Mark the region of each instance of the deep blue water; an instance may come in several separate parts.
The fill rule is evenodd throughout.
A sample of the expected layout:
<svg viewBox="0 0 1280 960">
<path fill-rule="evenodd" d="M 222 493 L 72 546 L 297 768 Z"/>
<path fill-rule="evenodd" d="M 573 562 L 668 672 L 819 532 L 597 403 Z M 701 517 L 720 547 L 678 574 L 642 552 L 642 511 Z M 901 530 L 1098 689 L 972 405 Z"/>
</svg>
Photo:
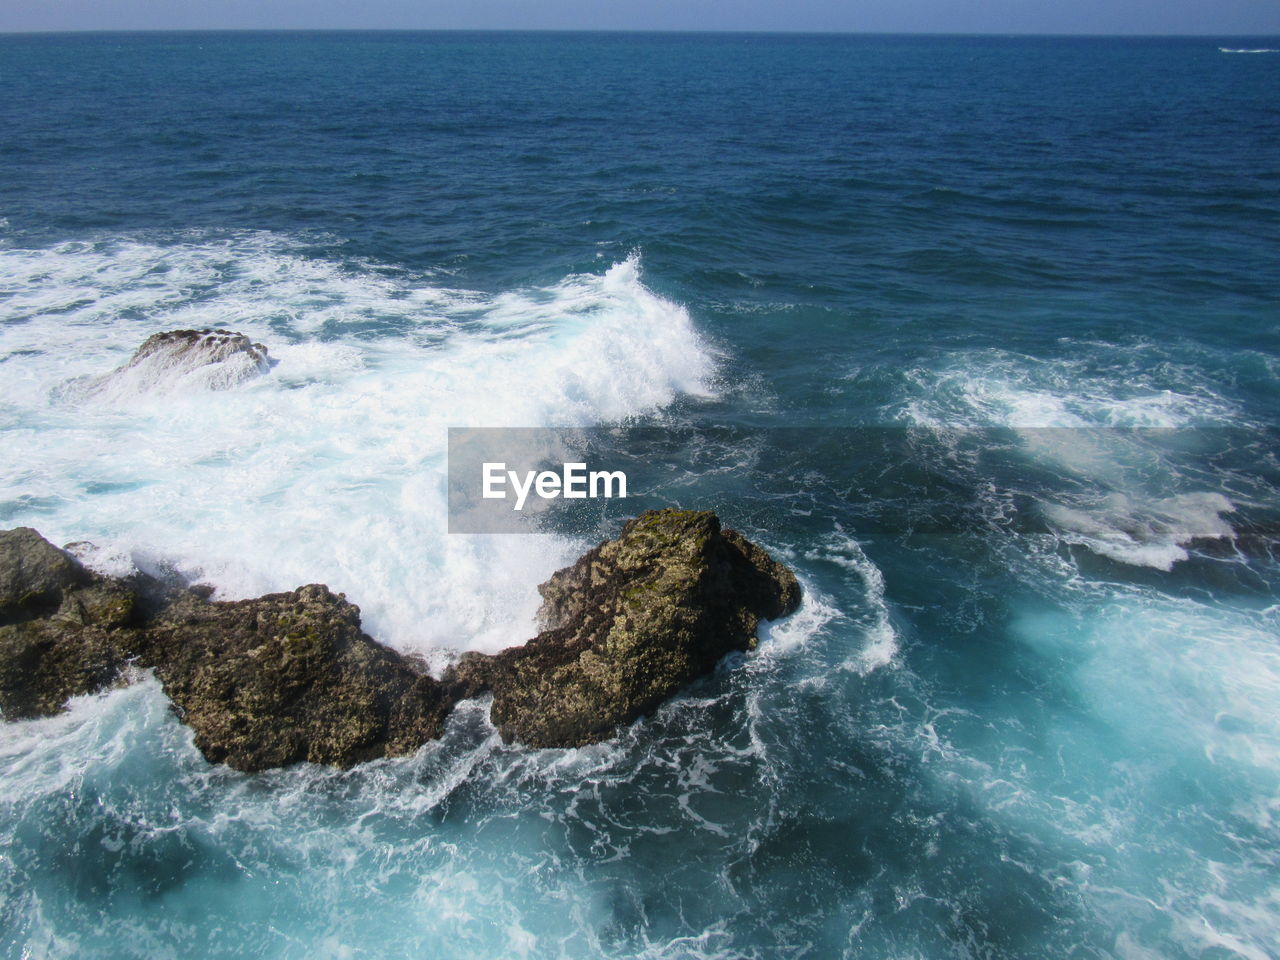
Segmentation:
<svg viewBox="0 0 1280 960">
<path fill-rule="evenodd" d="M 1280 627 L 1275 438 L 1280 402 L 1280 52 L 1280 38 L 1113 39 L 591 34 L 250 34 L 0 35 L 0 526 L 33 525 L 57 542 L 93 540 L 100 568 L 171 566 L 234 597 L 323 580 L 361 605 L 369 631 L 404 650 L 494 649 L 532 635 L 536 583 L 643 505 L 710 507 L 788 560 L 806 585 L 806 606 L 760 645 L 609 744 L 573 751 L 529 751 L 497 742 L 479 703 L 417 756 L 340 773 L 307 767 L 250 777 L 205 764 L 152 680 L 77 703 L 62 718 L 0 726 L 0 944 L 10 957 L 448 957 L 1269 958 L 1280 940 Z M 443 533 L 446 427 L 656 424 L 681 439 L 668 460 L 622 449 L 645 480 L 637 500 L 542 536 L 484 538 Z M 198 324 L 234 327 L 266 342 L 279 362 L 266 377 L 216 395 L 187 382 L 138 383 L 92 402 L 70 402 L 61 385 L 117 366 L 150 332 Z"/>
</svg>

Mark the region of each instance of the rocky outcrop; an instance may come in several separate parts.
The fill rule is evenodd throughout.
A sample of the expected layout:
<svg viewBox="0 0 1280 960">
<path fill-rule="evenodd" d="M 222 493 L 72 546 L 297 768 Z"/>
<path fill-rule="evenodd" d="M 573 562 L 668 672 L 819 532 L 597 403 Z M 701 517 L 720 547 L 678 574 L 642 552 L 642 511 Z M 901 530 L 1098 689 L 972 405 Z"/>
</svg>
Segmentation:
<svg viewBox="0 0 1280 960">
<path fill-rule="evenodd" d="M 248 771 L 308 761 L 345 767 L 375 757 L 407 753 L 440 734 L 452 700 L 446 700 L 443 687 L 411 660 L 373 641 L 361 631 L 358 608 L 321 585 L 235 602 L 210 602 L 202 589 L 175 589 L 143 576 L 126 579 L 99 577 L 28 528 L 0 532 L 0 708 L 8 720 L 46 716 L 59 711 L 70 697 L 94 692 L 126 678 L 128 666 L 152 668 L 206 758 Z"/>
<path fill-rule="evenodd" d="M 0 711 L 10 720 L 56 713 L 71 696 L 93 692 L 125 678 L 131 665 L 152 669 L 206 757 L 245 771 L 308 761 L 345 767 L 376 757 L 407 754 L 440 734 L 456 701 L 491 692 L 493 720 L 504 738 L 537 747 L 574 746 L 605 739 L 709 670 L 727 653 L 753 647 L 759 621 L 789 614 L 799 604 L 799 587 L 792 573 L 708 512 L 667 510 L 646 513 L 543 585 L 542 632 L 526 644 L 491 656 L 467 654 L 438 681 L 418 662 L 377 643 L 361 631 L 358 608 L 320 584 L 240 602 L 211 602 L 201 589 L 167 587 L 140 575 L 129 580 L 97 576 L 28 528 L 0 532 Z"/>
<path fill-rule="evenodd" d="M 372 758 L 407 754 L 442 733 L 444 720 L 453 703 L 444 688 L 411 659 L 375 642 L 361 631 L 358 607 L 317 584 L 249 600 L 211 603 L 188 591 L 183 593 L 141 631 L 133 642 L 139 664 L 152 667 L 185 723 L 194 730 L 196 744 L 208 759 L 248 771 L 307 761 L 344 767 Z"/>
<path fill-rule="evenodd" d="M 269 362 L 265 345 L 252 342 L 247 336 L 230 330 L 205 328 L 200 330 L 188 329 L 162 332 L 147 337 L 126 366 L 136 366 L 146 361 L 161 358 L 171 365 L 192 368 L 205 365 L 225 362 L 244 356 L 253 366 L 262 368 Z"/>
<path fill-rule="evenodd" d="M 132 622 L 139 599 L 138 591 L 124 581 L 94 576 L 66 552 L 57 549 L 28 527 L 0 532 L 0 709 L 8 719 L 46 715 L 58 711 L 69 697 L 96 691 L 116 680 L 128 659 L 127 648 L 119 644 L 118 632 Z"/>
<path fill-rule="evenodd" d="M 62 603 L 63 593 L 89 582 L 91 576 L 73 557 L 44 540 L 33 528 L 18 528 L 0 532 L 0 623 L 26 619 L 53 612 Z"/>
<path fill-rule="evenodd" d="M 668 510 L 647 513 L 627 523 L 618 539 L 605 542 L 541 586 L 543 631 L 525 645 L 490 656 L 466 654 L 453 675 L 465 686 L 493 691 L 492 719 L 504 738 L 539 747 L 574 746 L 609 738 L 618 727 L 646 713 L 715 666 L 727 653 L 752 649 L 759 621 L 787 615 L 799 605 L 800 590 L 792 573 L 734 531 L 723 531 L 714 513 Z"/>
<path fill-rule="evenodd" d="M 190 387 L 213 390 L 227 389 L 266 372 L 272 363 L 265 346 L 240 333 L 228 330 L 207 328 L 166 331 L 149 336 L 126 363 L 107 374 L 78 381 L 67 388 L 72 399 L 123 397 Z"/>
</svg>

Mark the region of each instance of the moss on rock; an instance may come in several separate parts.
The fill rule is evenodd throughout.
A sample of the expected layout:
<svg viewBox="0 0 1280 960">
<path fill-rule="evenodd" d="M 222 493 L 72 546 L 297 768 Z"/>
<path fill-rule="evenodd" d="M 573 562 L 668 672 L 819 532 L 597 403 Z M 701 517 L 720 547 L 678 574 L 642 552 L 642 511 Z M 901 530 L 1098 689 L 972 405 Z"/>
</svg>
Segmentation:
<svg viewBox="0 0 1280 960">
<path fill-rule="evenodd" d="M 413 661 L 373 641 L 361 631 L 358 608 L 322 585 L 307 585 L 291 592 L 232 602 L 208 602 L 190 594 L 180 597 L 148 626 L 139 649 L 139 662 L 152 667 L 184 720 L 195 732 L 196 744 L 209 759 L 249 771 L 307 761 L 344 767 L 373 758 L 410 752 L 442 732 L 444 719 L 452 704 L 443 698 L 439 684 L 421 672 Z"/>
<path fill-rule="evenodd" d="M 0 532 L 0 623 L 11 623 L 50 613 L 60 605 L 65 592 L 90 582 L 92 576 L 73 557 L 49 543 L 32 528 L 21 527 Z"/>
<path fill-rule="evenodd" d="M 647 512 L 626 525 L 617 539 L 603 543 L 543 584 L 542 633 L 523 647 L 508 649 L 488 658 L 464 658 L 455 673 L 469 688 L 493 692 L 492 718 L 504 738 L 539 747 L 579 745 L 604 739 L 712 669 L 725 654 L 754 648 L 759 621 L 789 614 L 800 604 L 799 586 L 791 572 L 734 531 L 722 530 L 715 514 L 704 511 L 666 510 Z"/>
</svg>

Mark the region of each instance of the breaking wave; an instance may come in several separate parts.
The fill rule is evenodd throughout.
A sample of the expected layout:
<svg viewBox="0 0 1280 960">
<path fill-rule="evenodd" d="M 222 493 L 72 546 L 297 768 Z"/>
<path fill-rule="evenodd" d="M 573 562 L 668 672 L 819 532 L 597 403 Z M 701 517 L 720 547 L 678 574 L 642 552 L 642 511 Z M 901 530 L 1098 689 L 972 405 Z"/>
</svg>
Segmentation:
<svg viewBox="0 0 1280 960">
<path fill-rule="evenodd" d="M 0 521 L 33 525 L 57 542 L 92 539 L 103 557 L 127 557 L 144 568 L 167 564 L 233 598 L 323 581 L 361 606 L 369 632 L 402 649 L 422 651 L 442 647 L 499 648 L 531 636 L 537 583 L 578 554 L 582 544 L 555 537 L 445 537 L 445 444 L 449 426 L 574 426 L 613 421 L 657 411 L 682 394 L 708 394 L 717 361 L 683 308 L 644 287 L 638 255 L 597 274 L 575 274 L 552 286 L 491 295 L 439 286 L 429 276 L 399 276 L 379 265 L 304 257 L 285 237 L 254 235 L 166 244 L 119 240 L 0 251 L 0 287 L 6 295 L 0 333 L 0 424 L 7 452 L 0 473 Z M 266 345 L 277 362 L 267 372 L 213 395 L 199 372 L 159 363 L 112 376 L 108 388 L 69 400 L 64 387 L 95 379 L 126 362 L 144 338 L 160 330 L 206 327 L 233 328 Z"/>
</svg>

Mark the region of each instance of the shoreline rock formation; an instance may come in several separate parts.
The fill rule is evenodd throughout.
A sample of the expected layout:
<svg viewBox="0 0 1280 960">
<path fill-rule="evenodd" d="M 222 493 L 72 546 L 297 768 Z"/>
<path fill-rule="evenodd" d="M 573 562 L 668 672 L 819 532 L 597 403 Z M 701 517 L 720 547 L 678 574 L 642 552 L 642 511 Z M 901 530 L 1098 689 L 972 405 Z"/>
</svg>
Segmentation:
<svg viewBox="0 0 1280 960">
<path fill-rule="evenodd" d="M 468 652 L 438 680 L 417 660 L 383 646 L 362 632 L 358 607 L 321 584 L 242 601 L 209 601 L 207 589 L 171 587 L 140 574 L 127 578 L 100 577 L 26 527 L 0 532 L 0 710 L 6 720 L 52 715 L 74 695 L 93 693 L 126 679 L 131 666 L 152 669 L 206 758 L 247 772 L 307 761 L 345 768 L 377 757 L 404 755 L 442 734 L 447 716 L 458 701 L 491 693 L 493 721 L 504 739 L 536 747 L 570 747 L 603 740 L 711 670 L 726 653 L 752 649 L 759 621 L 789 615 L 800 603 L 799 585 L 789 570 L 706 511 L 662 510 L 643 514 L 542 585 L 541 633 L 524 645 L 489 655 Z"/>
<path fill-rule="evenodd" d="M 504 738 L 537 747 L 577 746 L 609 738 L 618 727 L 649 711 L 710 670 L 728 653 L 754 648 L 759 621 L 781 618 L 799 606 L 800 588 L 792 573 L 735 531 L 722 529 L 714 512 L 652 511 L 628 522 L 617 539 L 602 543 L 542 585 L 541 634 L 522 645 L 492 655 L 466 654 L 449 677 L 469 689 L 493 692 L 492 719 Z"/>
</svg>

